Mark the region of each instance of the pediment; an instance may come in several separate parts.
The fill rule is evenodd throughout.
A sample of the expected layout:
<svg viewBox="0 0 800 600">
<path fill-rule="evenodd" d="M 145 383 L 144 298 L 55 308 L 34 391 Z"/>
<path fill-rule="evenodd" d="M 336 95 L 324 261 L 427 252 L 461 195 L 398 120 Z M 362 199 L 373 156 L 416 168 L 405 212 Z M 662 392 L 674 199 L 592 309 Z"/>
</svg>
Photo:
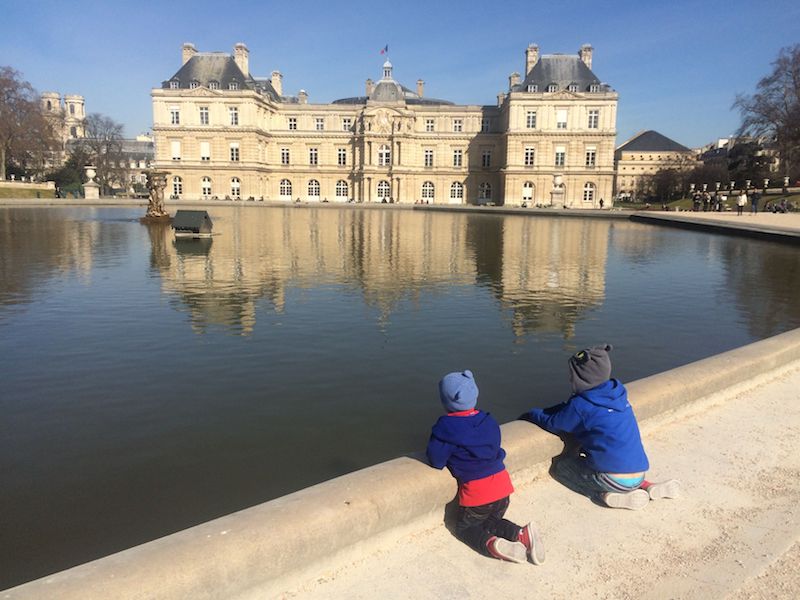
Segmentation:
<svg viewBox="0 0 800 600">
<path fill-rule="evenodd" d="M 201 86 L 196 88 L 187 90 L 184 91 L 184 95 L 191 97 L 216 97 L 221 95 L 221 92 L 218 90 L 211 90 L 205 87 Z"/>
<path fill-rule="evenodd" d="M 571 100 L 580 98 L 579 94 L 575 92 L 571 92 L 567 90 L 562 89 L 554 93 L 550 98 L 557 100 Z"/>
</svg>

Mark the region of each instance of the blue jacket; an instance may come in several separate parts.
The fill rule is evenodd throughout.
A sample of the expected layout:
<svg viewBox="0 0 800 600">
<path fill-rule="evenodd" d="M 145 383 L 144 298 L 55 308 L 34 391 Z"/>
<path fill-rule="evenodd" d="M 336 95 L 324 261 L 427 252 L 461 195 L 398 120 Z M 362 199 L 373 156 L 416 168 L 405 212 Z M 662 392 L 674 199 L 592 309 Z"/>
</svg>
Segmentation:
<svg viewBox="0 0 800 600">
<path fill-rule="evenodd" d="M 587 456 L 587 465 L 598 472 L 623 473 L 644 472 L 650 467 L 643 447 L 637 422 L 632 408 L 628 401 L 625 386 L 617 379 L 611 379 L 602 384 L 573 396 L 567 402 L 545 409 L 534 409 L 521 416 L 554 434 L 570 433 L 577 439 Z"/>
<path fill-rule="evenodd" d="M 431 466 L 440 469 L 446 466 L 454 477 L 461 483 L 483 478 L 504 471 L 505 451 L 500 447 L 501 435 L 499 426 L 490 414 L 479 411 L 473 416 L 454 416 L 446 415 L 439 418 L 432 430 L 426 453 Z"/>
</svg>

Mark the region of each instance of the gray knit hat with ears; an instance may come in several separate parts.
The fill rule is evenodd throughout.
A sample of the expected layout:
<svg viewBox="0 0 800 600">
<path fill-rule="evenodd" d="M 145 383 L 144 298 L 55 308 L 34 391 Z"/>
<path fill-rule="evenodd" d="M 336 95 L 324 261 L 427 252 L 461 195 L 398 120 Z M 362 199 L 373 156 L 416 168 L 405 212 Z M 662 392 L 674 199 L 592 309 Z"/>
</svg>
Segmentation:
<svg viewBox="0 0 800 600">
<path fill-rule="evenodd" d="M 455 372 L 447 374 L 439 383 L 439 387 L 440 399 L 447 412 L 455 412 L 467 410 L 474 408 L 476 404 L 479 392 L 471 370 L 465 370 L 460 372 Z"/>
<path fill-rule="evenodd" d="M 571 387 L 574 395 L 598 386 L 610 379 L 611 375 L 611 363 L 609 353 L 613 347 L 609 344 L 604 344 L 582 350 L 570 357 L 568 361 Z"/>
</svg>

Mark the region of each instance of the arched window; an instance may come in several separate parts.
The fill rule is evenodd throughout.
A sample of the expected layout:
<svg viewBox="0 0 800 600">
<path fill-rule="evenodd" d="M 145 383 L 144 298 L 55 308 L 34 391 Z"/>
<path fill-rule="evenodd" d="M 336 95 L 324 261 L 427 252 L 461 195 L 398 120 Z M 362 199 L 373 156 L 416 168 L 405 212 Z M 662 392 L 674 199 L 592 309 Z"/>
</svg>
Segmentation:
<svg viewBox="0 0 800 600">
<path fill-rule="evenodd" d="M 386 181 L 380 181 L 377 187 L 377 191 L 378 199 L 381 200 L 385 199 L 389 199 L 390 195 L 390 184 Z"/>
<path fill-rule="evenodd" d="M 342 180 L 338 180 L 335 187 L 336 198 L 342 200 L 348 198 L 348 192 L 349 190 L 347 181 Z"/>
<path fill-rule="evenodd" d="M 570 92 L 577 93 L 578 91 L 578 85 L 573 83 L 568 86 L 568 91 Z"/>
<path fill-rule="evenodd" d="M 52 111 L 52 102 L 49 100 L 47 100 L 47 109 L 48 111 Z"/>
<path fill-rule="evenodd" d="M 235 80 L 229 82 L 228 90 L 238 90 L 239 88 L 239 83 Z"/>
<path fill-rule="evenodd" d="M 190 89 L 195 89 L 199 87 L 199 81 L 195 80 L 194 80 L 190 82 Z"/>
<path fill-rule="evenodd" d="M 450 196 L 451 202 L 463 202 L 464 189 L 463 184 L 459 182 L 452 182 L 450 190 Z"/>
<path fill-rule="evenodd" d="M 583 201 L 589 203 L 594 202 L 595 190 L 595 186 L 592 182 L 588 182 L 584 185 L 583 192 Z"/>
<path fill-rule="evenodd" d="M 478 196 L 479 200 L 491 200 L 491 186 L 488 182 L 484 182 L 479 185 L 479 192 Z"/>
<path fill-rule="evenodd" d="M 310 200 L 319 200 L 320 192 L 320 185 L 318 181 L 314 179 L 308 181 L 308 195 Z"/>
<path fill-rule="evenodd" d="M 391 163 L 391 153 L 390 148 L 386 145 L 381 145 L 378 152 L 378 162 L 379 166 L 389 166 Z"/>
<path fill-rule="evenodd" d="M 212 194 L 212 183 L 211 178 L 206 176 L 202 178 L 201 185 L 201 190 L 202 196 L 206 197 L 210 197 Z"/>
<path fill-rule="evenodd" d="M 522 200 L 525 202 L 530 202 L 533 200 L 534 192 L 534 187 L 533 182 L 527 181 L 523 184 L 522 195 Z"/>
<path fill-rule="evenodd" d="M 547 92 L 552 93 L 557 91 L 557 85 L 552 83 L 547 86 Z"/>
<path fill-rule="evenodd" d="M 292 192 L 292 184 L 290 180 L 286 179 L 281 179 L 279 186 L 279 194 L 282 200 L 291 200 Z"/>
<path fill-rule="evenodd" d="M 422 185 L 421 195 L 423 200 L 428 201 L 433 201 L 435 194 L 435 187 L 433 183 L 429 181 L 425 181 Z"/>
<path fill-rule="evenodd" d="M 231 198 L 241 198 L 241 183 L 239 178 L 233 177 L 231 180 Z"/>
<path fill-rule="evenodd" d="M 209 82 L 209 89 L 214 90 L 218 90 L 220 86 L 219 82 L 215 80 L 213 80 Z"/>
<path fill-rule="evenodd" d="M 179 198 L 182 194 L 182 181 L 181 177 L 175 176 L 172 181 L 173 187 L 173 196 Z"/>
</svg>

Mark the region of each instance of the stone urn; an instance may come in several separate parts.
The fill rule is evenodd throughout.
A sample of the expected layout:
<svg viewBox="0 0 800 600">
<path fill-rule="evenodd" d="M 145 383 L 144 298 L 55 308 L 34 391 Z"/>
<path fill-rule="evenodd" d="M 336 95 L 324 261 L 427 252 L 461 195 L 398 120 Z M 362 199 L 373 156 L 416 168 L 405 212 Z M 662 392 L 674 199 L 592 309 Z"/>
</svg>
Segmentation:
<svg viewBox="0 0 800 600">
<path fill-rule="evenodd" d="M 88 179 L 86 183 L 82 185 L 85 199 L 99 199 L 100 195 L 99 190 L 100 186 L 94 180 L 96 174 L 96 170 L 94 166 L 89 165 L 85 167 L 85 173 Z"/>
<path fill-rule="evenodd" d="M 559 209 L 564 208 L 565 188 L 562 174 L 554 174 L 553 179 L 553 186 L 551 192 L 551 207 Z"/>
</svg>

